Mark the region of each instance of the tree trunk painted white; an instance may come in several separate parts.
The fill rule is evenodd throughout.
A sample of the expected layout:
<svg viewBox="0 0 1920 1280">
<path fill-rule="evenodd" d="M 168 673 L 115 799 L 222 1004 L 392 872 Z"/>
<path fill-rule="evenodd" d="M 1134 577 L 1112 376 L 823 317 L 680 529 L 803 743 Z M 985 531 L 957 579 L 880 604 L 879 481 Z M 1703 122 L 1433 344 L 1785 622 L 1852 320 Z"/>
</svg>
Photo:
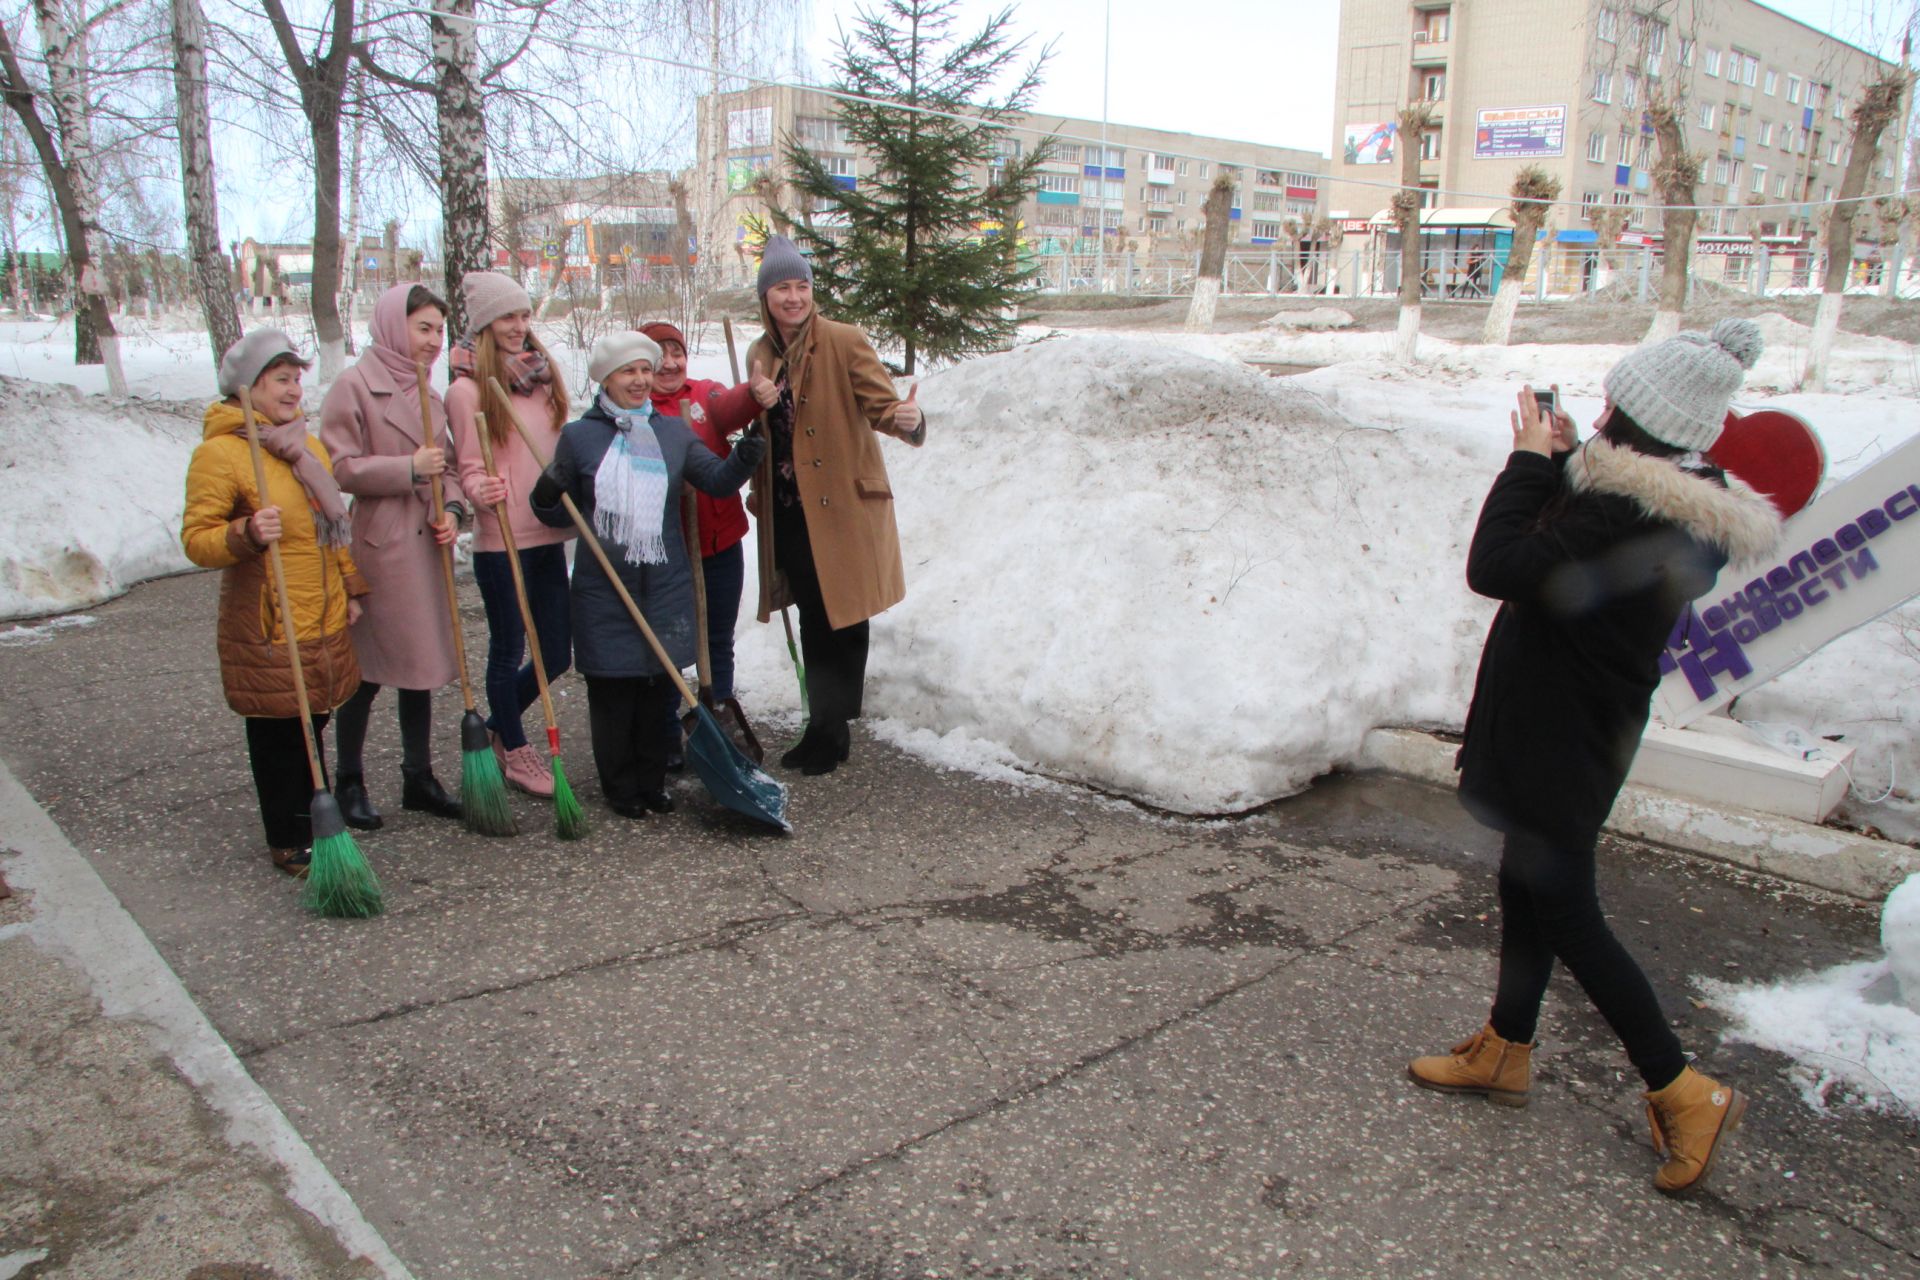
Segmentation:
<svg viewBox="0 0 1920 1280">
<path fill-rule="evenodd" d="M 452 311 L 448 330 L 456 336 L 465 332 L 465 312 L 459 284 L 466 273 L 488 269 L 491 264 L 488 243 L 487 169 L 484 108 L 478 85 L 478 59 L 474 0 L 433 0 L 432 53 L 437 113 L 438 153 L 441 180 L 444 294 Z"/>
<path fill-rule="evenodd" d="M 351 137 L 348 173 L 348 215 L 344 239 L 344 261 L 341 282 L 343 346 L 345 354 L 354 354 L 361 267 L 362 174 L 366 117 L 362 87 L 363 71 L 357 64 L 352 73 L 350 98 L 356 105 Z"/>
<path fill-rule="evenodd" d="M 178 110 L 189 273 L 205 319 L 216 367 L 226 351 L 240 339 L 242 330 L 230 277 L 220 239 L 214 164 L 211 148 L 206 63 L 207 22 L 198 0 L 171 0 L 175 90 Z"/>
<path fill-rule="evenodd" d="M 1657 309 L 1648 328 L 1642 339 L 1642 343 L 1659 341 L 1673 336 L 1679 332 L 1682 317 L 1682 313 L 1677 310 Z"/>
<path fill-rule="evenodd" d="M 1421 321 L 1421 303 L 1408 304 L 1403 301 L 1400 306 L 1393 358 L 1403 364 L 1411 364 L 1416 360 Z"/>
<path fill-rule="evenodd" d="M 1213 325 L 1219 296 L 1221 291 L 1221 282 L 1218 278 L 1204 276 L 1196 279 L 1184 327 L 1187 332 L 1210 332 Z"/>
<path fill-rule="evenodd" d="M 1799 389 L 1811 392 L 1825 392 L 1827 386 L 1832 347 L 1836 336 L 1843 310 L 1844 294 L 1837 292 L 1823 292 L 1819 299 L 1809 344 L 1808 358 Z"/>
<path fill-rule="evenodd" d="M 100 232 L 91 115 L 86 90 L 86 45 L 84 32 L 54 0 L 34 0 L 33 7 L 41 40 L 67 184 L 83 240 L 76 283 L 90 322 L 84 324 L 76 314 L 76 363 L 104 363 L 109 395 L 124 399 L 127 388 L 117 343 L 106 341 L 116 335 L 96 264 L 104 262 L 104 238 Z M 97 350 L 86 350 L 88 336 L 97 342 Z"/>
<path fill-rule="evenodd" d="M 1904 255 L 1906 228 L 1904 222 L 1895 228 L 1895 235 L 1889 249 L 1883 273 L 1880 291 L 1882 297 L 1889 298 L 1898 297 L 1898 280 L 1904 265 Z"/>
<path fill-rule="evenodd" d="M 1502 279 L 1489 310 L 1483 331 L 1483 342 L 1494 345 L 1506 345 L 1510 342 L 1512 325 L 1524 286 L 1509 264 L 1509 269 Z"/>
</svg>

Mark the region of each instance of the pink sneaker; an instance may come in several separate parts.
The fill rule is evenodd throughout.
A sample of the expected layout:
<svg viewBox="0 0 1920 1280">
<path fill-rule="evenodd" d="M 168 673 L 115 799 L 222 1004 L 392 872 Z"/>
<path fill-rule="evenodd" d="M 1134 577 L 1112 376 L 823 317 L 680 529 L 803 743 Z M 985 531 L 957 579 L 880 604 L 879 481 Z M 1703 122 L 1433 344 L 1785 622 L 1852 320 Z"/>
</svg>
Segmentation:
<svg viewBox="0 0 1920 1280">
<path fill-rule="evenodd" d="M 533 796 L 545 798 L 554 795 L 553 777 L 547 762 L 529 744 L 504 752 L 502 766 L 503 774 L 507 782 Z"/>
</svg>

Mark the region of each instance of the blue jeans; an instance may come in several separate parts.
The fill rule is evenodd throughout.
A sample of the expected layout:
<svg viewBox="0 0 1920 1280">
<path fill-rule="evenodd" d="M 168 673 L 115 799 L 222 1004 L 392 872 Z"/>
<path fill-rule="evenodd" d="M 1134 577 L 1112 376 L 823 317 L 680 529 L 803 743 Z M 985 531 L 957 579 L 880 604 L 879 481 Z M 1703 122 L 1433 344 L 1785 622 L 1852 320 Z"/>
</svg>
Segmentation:
<svg viewBox="0 0 1920 1280">
<path fill-rule="evenodd" d="M 723 703 L 734 695 L 735 653 L 735 635 L 744 581 L 744 540 L 703 559 L 709 638 L 709 651 L 713 696 L 716 703 Z"/>
<path fill-rule="evenodd" d="M 508 750 L 527 745 L 521 714 L 538 699 L 538 684 L 530 661 L 523 666 L 525 632 L 507 554 L 503 551 L 476 551 L 472 568 L 483 599 L 490 633 L 485 683 L 491 715 L 487 724 Z M 518 555 L 548 681 L 555 680 L 569 668 L 571 659 L 570 593 L 564 544 L 549 544 L 521 550 Z"/>
</svg>

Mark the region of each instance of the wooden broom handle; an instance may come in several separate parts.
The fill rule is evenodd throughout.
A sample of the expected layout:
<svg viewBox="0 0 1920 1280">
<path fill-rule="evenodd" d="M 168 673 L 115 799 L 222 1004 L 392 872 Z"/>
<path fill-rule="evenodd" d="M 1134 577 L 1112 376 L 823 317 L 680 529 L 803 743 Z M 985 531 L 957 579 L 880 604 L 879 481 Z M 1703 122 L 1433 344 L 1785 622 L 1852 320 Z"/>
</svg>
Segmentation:
<svg viewBox="0 0 1920 1280">
<path fill-rule="evenodd" d="M 431 506 L 451 623 L 451 628 L 466 712 L 478 712 L 470 679 L 462 625 L 458 608 L 452 544 L 438 544 L 437 528 L 445 514 L 442 474 L 438 472 L 430 478 Z M 422 438 L 430 447 L 435 441 L 430 407 L 429 375 L 427 365 L 416 362 L 416 381 L 421 413 Z"/>
<path fill-rule="evenodd" d="M 613 588 L 644 637 L 660 665 L 679 691 L 688 710 L 696 710 L 699 704 L 696 697 L 660 643 L 607 556 L 601 543 L 569 494 L 562 491 L 561 503 L 569 514 L 582 540 L 598 562 Z M 548 465 L 528 431 L 516 418 L 513 423 L 534 458 L 544 468 Z"/>
<path fill-rule="evenodd" d="M 697 493 L 689 487 L 683 491 L 683 523 L 687 528 L 687 549 L 696 608 L 696 667 L 698 683 L 704 691 L 712 687 L 707 599 L 704 578 L 703 555 L 700 544 L 700 525 Z M 682 419 L 692 426 L 690 401 L 683 398 L 679 403 Z"/>
<path fill-rule="evenodd" d="M 311 718 L 310 705 L 279 542 L 268 543 L 269 573 L 274 585 L 283 632 L 286 639 L 311 778 L 315 793 L 325 789 Z M 249 389 L 244 387 L 238 392 L 261 508 L 269 504 L 264 458 Z"/>
<path fill-rule="evenodd" d="M 540 647 L 540 640 L 531 610 L 515 539 L 503 503 L 493 503 L 492 507 L 499 525 L 508 560 L 547 728 L 552 731 L 558 728 Z M 497 478 L 489 430 L 484 411 L 475 415 L 484 468 L 489 478 Z"/>
</svg>

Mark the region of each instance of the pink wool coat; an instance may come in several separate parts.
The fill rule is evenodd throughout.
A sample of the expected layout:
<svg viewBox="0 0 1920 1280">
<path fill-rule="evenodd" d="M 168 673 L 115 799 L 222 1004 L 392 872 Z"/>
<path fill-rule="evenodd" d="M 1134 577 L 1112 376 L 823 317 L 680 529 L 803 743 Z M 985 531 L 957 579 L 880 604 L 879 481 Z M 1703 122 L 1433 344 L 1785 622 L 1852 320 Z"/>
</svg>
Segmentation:
<svg viewBox="0 0 1920 1280">
<path fill-rule="evenodd" d="M 333 460 L 334 474 L 342 490 L 352 496 L 352 557 L 371 589 L 363 599 L 364 615 L 350 630 L 364 681 L 406 689 L 436 689 L 458 675 L 440 550 L 431 533 L 430 485 L 411 483 L 411 454 L 426 441 L 416 385 L 410 378 L 403 383 L 372 348 L 334 382 L 321 404 L 320 437 Z M 466 502 L 458 481 L 442 400 L 429 391 L 433 443 L 448 451 L 449 471 L 442 476 L 446 502 Z M 376 331 L 382 317 L 376 306 Z"/>
</svg>

